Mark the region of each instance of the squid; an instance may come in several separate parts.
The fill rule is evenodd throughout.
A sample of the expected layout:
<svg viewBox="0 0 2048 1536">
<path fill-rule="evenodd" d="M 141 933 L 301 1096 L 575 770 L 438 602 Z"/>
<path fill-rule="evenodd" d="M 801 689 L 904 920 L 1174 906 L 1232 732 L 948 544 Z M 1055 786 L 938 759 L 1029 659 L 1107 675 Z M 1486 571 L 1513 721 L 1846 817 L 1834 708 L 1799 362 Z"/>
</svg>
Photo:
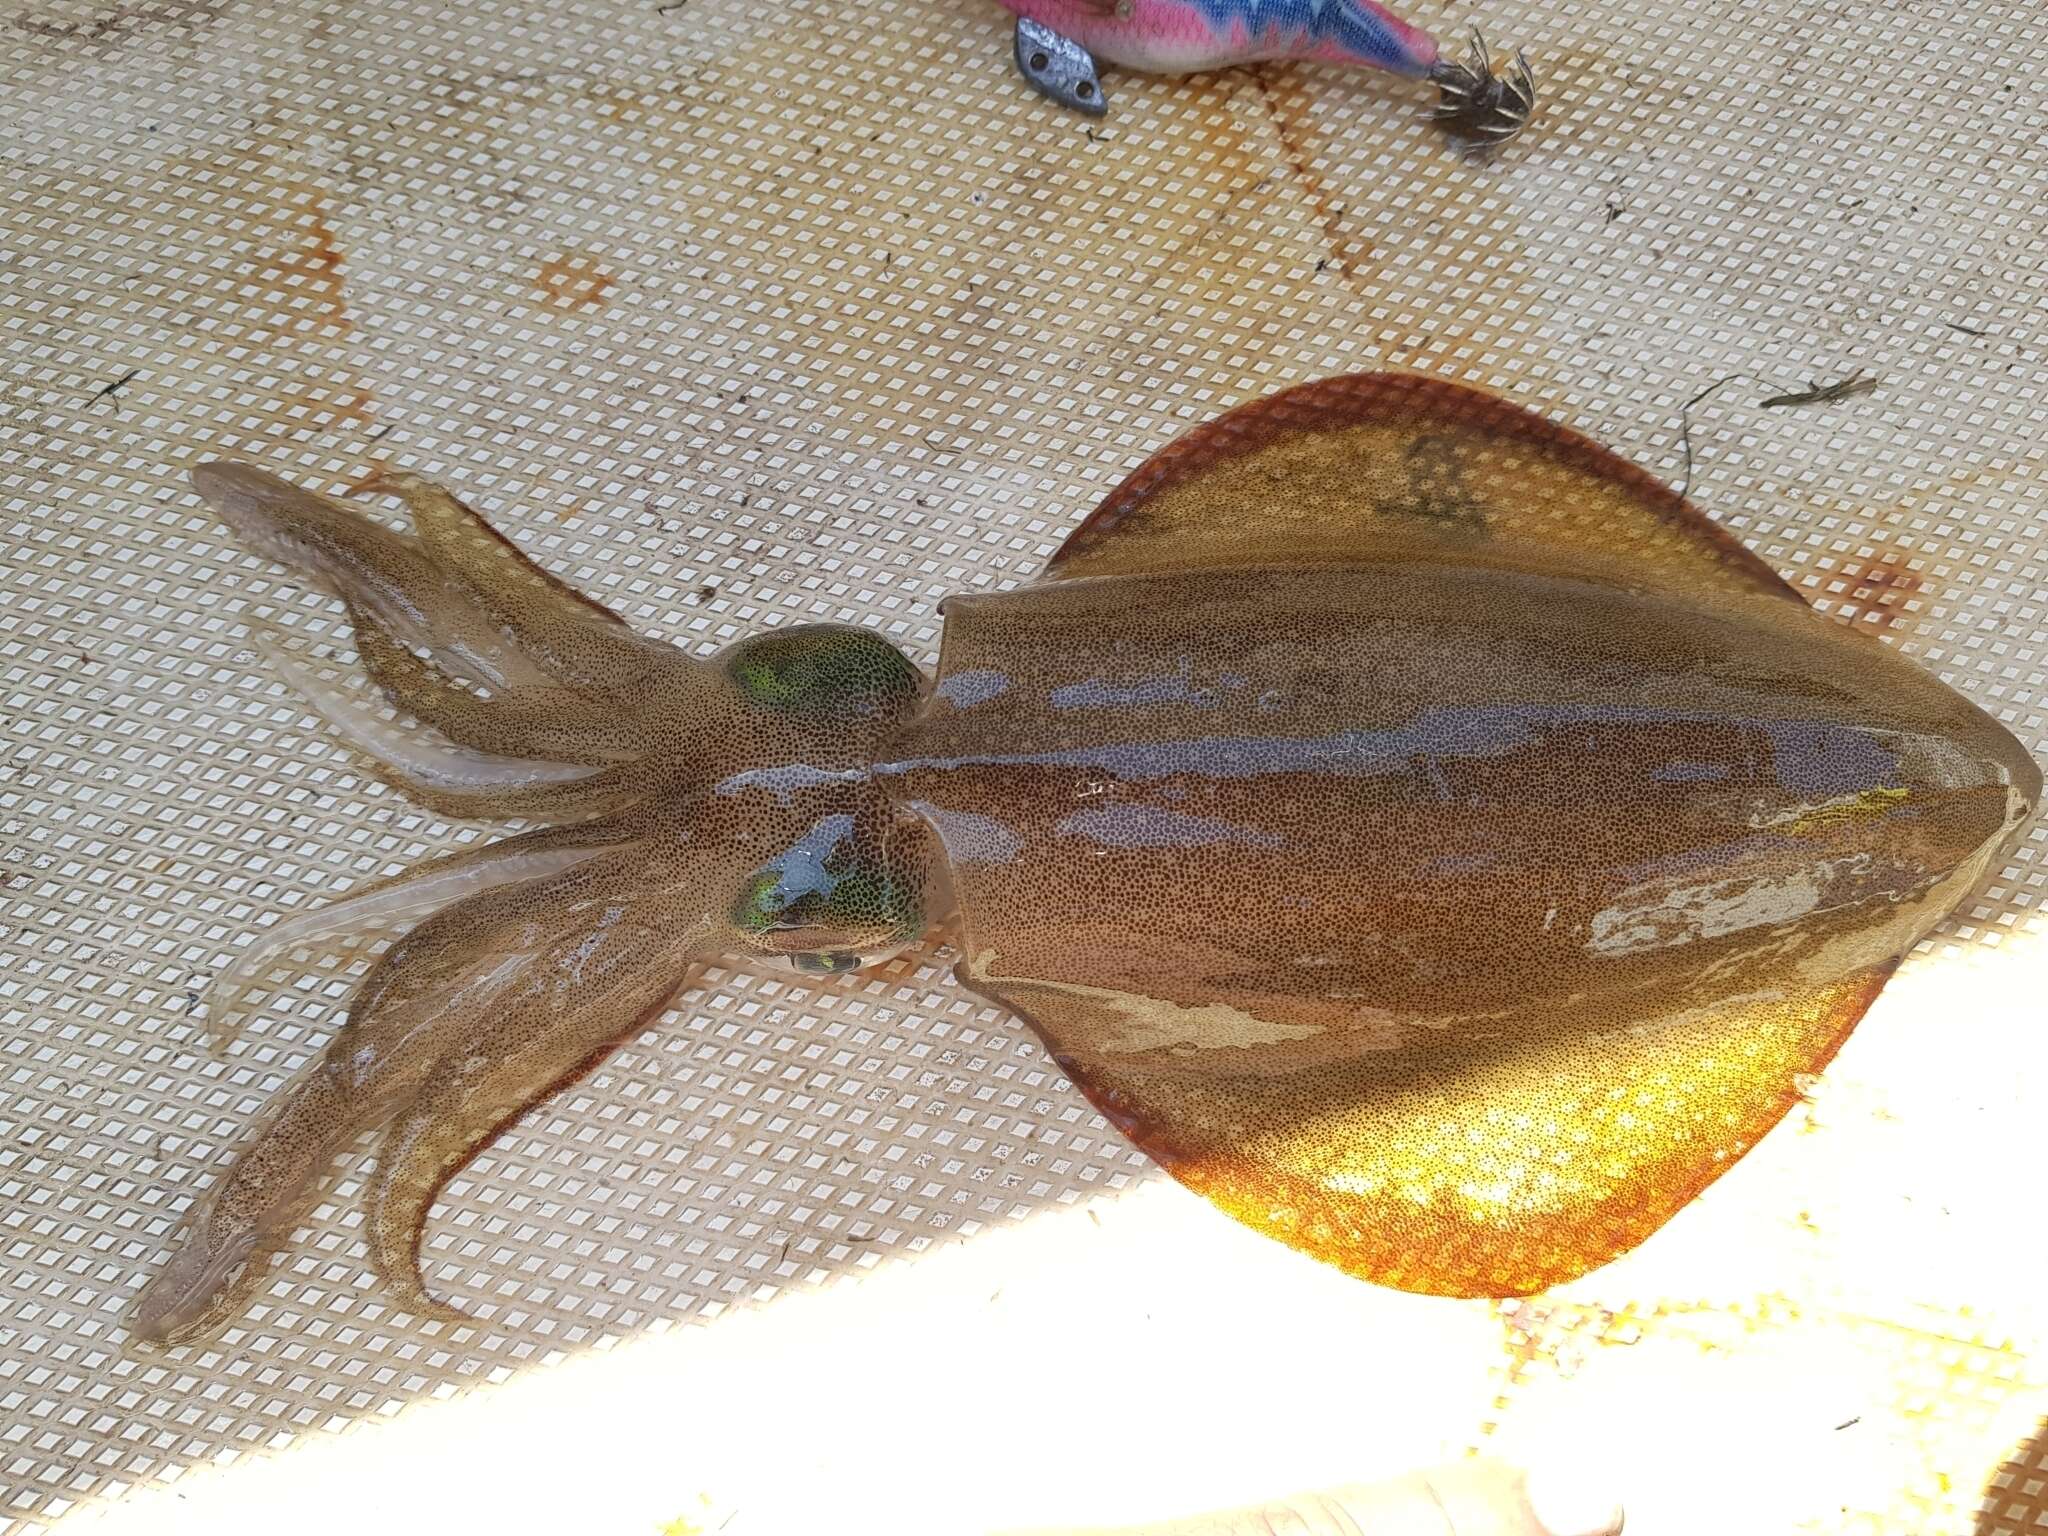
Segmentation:
<svg viewBox="0 0 2048 1536">
<path fill-rule="evenodd" d="M 532 822 L 533 830 L 428 862 L 271 929 L 218 978 L 208 1007 L 223 1028 L 255 974 L 292 945 L 409 925 L 363 977 L 334 1036 L 184 1221 L 131 1318 L 138 1340 L 174 1346 L 215 1334 L 244 1309 L 348 1147 L 375 1132 L 365 1228 L 370 1263 L 391 1301 L 423 1320 L 457 1318 L 420 1277 L 422 1223 L 446 1182 L 504 1126 L 660 1016 L 711 960 L 744 955 L 824 978 L 893 957 L 957 910 L 962 985 L 1027 1021 L 1071 1082 L 1166 1171 L 1238 1220 L 1372 1283 L 1448 1296 L 1522 1296 L 1579 1276 L 1646 1241 L 1786 1114 L 1915 943 L 2005 861 L 2040 802 L 2040 768 L 1998 721 L 1870 636 L 1816 613 L 1772 569 L 1662 483 L 1580 435 L 1486 392 L 1416 374 L 1328 378 L 1242 405 L 1159 450 L 1082 522 L 1032 584 L 949 600 L 936 679 L 865 627 L 798 623 L 697 656 L 648 638 L 536 566 L 451 492 L 404 473 L 381 480 L 410 510 L 408 534 L 246 462 L 201 463 L 193 486 L 237 537 L 341 597 L 368 680 L 430 735 L 395 732 L 335 685 L 284 662 L 309 704 L 387 780 L 441 814 Z"/>
</svg>

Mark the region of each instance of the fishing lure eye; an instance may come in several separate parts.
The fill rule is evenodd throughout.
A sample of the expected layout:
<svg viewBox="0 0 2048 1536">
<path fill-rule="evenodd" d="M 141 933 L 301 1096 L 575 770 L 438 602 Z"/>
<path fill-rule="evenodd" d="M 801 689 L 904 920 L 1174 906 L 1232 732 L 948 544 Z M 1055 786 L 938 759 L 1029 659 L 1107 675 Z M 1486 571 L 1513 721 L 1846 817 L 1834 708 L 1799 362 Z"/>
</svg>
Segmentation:
<svg viewBox="0 0 2048 1536">
<path fill-rule="evenodd" d="M 721 657 L 725 670 L 751 702 L 772 711 L 816 718 L 889 721 L 905 718 L 918 701 L 921 683 L 919 672 L 897 649 L 872 631 L 852 626 L 823 624 L 792 626 L 740 641 L 729 647 Z"/>
</svg>

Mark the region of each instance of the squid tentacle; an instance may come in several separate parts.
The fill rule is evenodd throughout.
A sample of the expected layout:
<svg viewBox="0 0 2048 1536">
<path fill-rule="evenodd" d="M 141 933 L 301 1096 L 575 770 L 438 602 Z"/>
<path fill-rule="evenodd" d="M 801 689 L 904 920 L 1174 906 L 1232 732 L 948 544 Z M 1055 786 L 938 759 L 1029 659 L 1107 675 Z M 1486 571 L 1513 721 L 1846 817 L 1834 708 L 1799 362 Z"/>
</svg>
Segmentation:
<svg viewBox="0 0 2048 1536">
<path fill-rule="evenodd" d="M 762 848 L 706 790 L 737 760 L 764 746 L 763 737 L 727 735 L 736 724 L 773 738 L 767 750 L 805 751 L 797 724 L 749 705 L 727 669 L 641 637 L 531 564 L 448 492 L 405 475 L 385 481 L 412 504 L 415 535 L 385 529 L 343 502 L 302 491 L 251 465 L 214 463 L 194 470 L 194 484 L 248 542 L 330 585 L 344 600 L 369 680 L 422 728 L 393 723 L 371 700 L 259 631 L 254 640 L 315 711 L 416 801 L 457 816 L 539 817 L 558 824 L 373 885 L 275 926 L 224 972 L 208 998 L 217 1028 L 231 1020 L 247 987 L 280 952 L 341 933 L 416 919 L 368 968 L 334 1037 L 183 1225 L 173 1255 L 137 1300 L 134 1331 L 143 1342 L 180 1343 L 218 1327 L 261 1285 L 270 1259 L 310 1211 L 330 1166 L 362 1132 L 383 1131 L 370 1195 L 372 1260 L 401 1300 L 427 1316 L 448 1316 L 420 1279 L 417 1244 L 440 1188 L 502 1124 L 588 1067 L 662 1008 L 703 962 L 733 939 L 733 892 L 757 884 Z"/>
<path fill-rule="evenodd" d="M 269 926 L 216 975 L 203 993 L 209 1042 L 217 1052 L 233 1038 L 247 991 L 274 958 L 299 946 L 330 947 L 331 941 L 368 935 L 416 921 L 468 897 L 497 886 L 553 873 L 633 839 L 637 825 L 629 819 L 614 818 L 535 829 L 514 837 L 440 856 L 396 875 L 367 882 L 341 896 Z"/>
<path fill-rule="evenodd" d="M 399 472 L 379 476 L 373 487 L 396 492 L 407 504 L 421 545 L 439 567 L 464 584 L 496 622 L 553 673 L 574 686 L 614 696 L 634 691 L 632 685 L 653 673 L 665 679 L 689 673 L 696 665 L 670 645 L 634 633 L 616 614 L 547 573 L 448 489 L 414 474 Z"/>
<path fill-rule="evenodd" d="M 632 717 L 607 711 L 583 694 L 557 687 L 520 689 L 488 699 L 447 680 L 406 646 L 372 613 L 350 605 L 358 655 L 365 672 L 394 705 L 460 745 L 483 751 L 506 751 L 523 758 L 596 766 L 641 754 L 647 744 Z"/>
<path fill-rule="evenodd" d="M 245 1304 L 275 1251 L 311 1209 L 332 1162 L 361 1131 L 379 1129 L 426 1093 L 432 1098 L 444 1064 L 476 1063 L 509 1096 L 523 1081 L 525 1055 L 494 1067 L 494 1053 L 545 1051 L 542 1043 L 570 1039 L 587 1055 L 602 1038 L 617 1039 L 680 984 L 696 961 L 694 934 L 664 932 L 660 924 L 633 918 L 640 902 L 666 895 L 656 843 L 598 853 L 569 867 L 467 896 L 424 920 L 382 956 L 358 989 L 347 1021 L 255 1140 L 243 1149 L 213 1194 L 187 1219 L 176 1252 L 138 1299 L 133 1330 L 144 1342 L 175 1343 L 207 1331 Z"/>
<path fill-rule="evenodd" d="M 602 767 L 502 758 L 453 745 L 440 745 L 383 721 L 351 697 L 346 689 L 321 677 L 259 628 L 251 641 L 299 696 L 333 730 L 365 757 L 375 773 L 413 800 L 441 814 L 459 818 L 535 818 L 564 823 L 614 810 L 646 794 L 651 768 L 644 760 L 618 761 Z"/>
<path fill-rule="evenodd" d="M 274 665 L 339 734 L 370 757 L 381 776 L 430 809 L 460 817 L 534 817 L 560 822 L 600 814 L 645 796 L 657 777 L 655 743 L 722 685 L 716 671 L 673 647 L 635 635 L 608 612 L 548 577 L 447 491 L 411 475 L 386 476 L 381 483 L 410 501 L 421 536 L 407 537 L 374 522 L 343 501 L 301 489 L 251 464 L 214 460 L 192 470 L 194 485 L 245 541 L 337 589 L 355 622 L 364 666 L 392 701 L 446 738 L 439 743 L 389 724 L 274 643 L 258 642 Z M 681 765 L 670 760 L 658 770 L 673 781 Z M 486 690 L 488 699 L 466 693 L 456 683 Z"/>
<path fill-rule="evenodd" d="M 406 1053 L 403 1042 L 422 1030 L 433 1033 L 449 1016 L 452 1001 L 467 1009 L 486 996 L 494 996 L 556 924 L 586 910 L 593 895 L 623 906 L 659 882 L 646 869 L 651 843 L 644 837 L 629 845 L 534 880 L 496 887 L 444 908 L 412 927 L 377 959 L 358 986 L 347 1018 L 330 1049 L 350 1055 L 369 1079 Z M 442 1045 L 462 1032 L 439 1029 Z"/>
<path fill-rule="evenodd" d="M 145 1345 L 170 1345 L 210 1334 L 245 1309 L 275 1253 L 315 1202 L 320 1175 L 359 1129 L 348 1110 L 348 1093 L 333 1061 L 323 1060 L 293 1088 L 250 1146 L 239 1155 L 227 1174 L 183 1222 L 171 1257 L 141 1292 L 131 1319 L 132 1336 Z"/>
<path fill-rule="evenodd" d="M 563 823 L 613 810 L 645 795 L 652 774 L 646 760 L 615 761 L 602 765 L 563 763 L 495 756 L 451 743 L 444 745 L 385 721 L 352 697 L 350 691 L 299 661 L 276 633 L 259 624 L 252 632 L 252 644 L 282 678 L 327 725 L 366 758 L 376 774 L 427 808 L 457 818 L 536 818 Z"/>
<path fill-rule="evenodd" d="M 468 1322 L 466 1315 L 431 1295 L 422 1272 L 421 1255 L 426 1219 L 447 1182 L 527 1110 L 587 1074 L 618 1045 L 655 1019 L 688 980 L 692 965 L 679 975 L 672 961 L 633 968 L 608 997 L 580 1000 L 576 1011 L 553 1019 L 516 1011 L 496 1022 L 482 1039 L 455 1048 L 441 1059 L 426 1089 L 404 1109 L 382 1136 L 368 1193 L 366 1232 L 372 1266 L 398 1305 L 421 1316 Z"/>
<path fill-rule="evenodd" d="M 385 771 L 380 775 L 415 802 L 443 816 L 462 819 L 530 820 L 566 824 L 627 809 L 647 796 L 653 779 L 651 767 L 645 762 L 624 762 L 593 772 L 589 777 L 568 783 L 546 783 L 487 790 L 447 790 Z"/>
<path fill-rule="evenodd" d="M 192 483 L 218 514 L 250 546 L 312 576 L 355 605 L 377 614 L 394 632 L 431 653 L 448 673 L 489 688 L 551 683 L 552 676 L 509 644 L 474 593 L 440 569 L 414 541 L 369 519 L 343 501 L 302 489 L 250 463 L 211 460 L 191 470 Z"/>
<path fill-rule="evenodd" d="M 486 792 L 546 784 L 569 784 L 592 777 L 600 770 L 594 766 L 497 755 L 458 745 L 435 743 L 384 721 L 351 696 L 346 688 L 324 677 L 297 656 L 279 633 L 260 623 L 251 625 L 251 645 L 336 734 L 409 786 L 416 781 L 425 788 L 449 793 Z"/>
<path fill-rule="evenodd" d="M 495 593 L 512 603 L 538 595 L 571 601 L 580 617 L 632 632 L 617 612 L 550 573 L 445 486 L 408 471 L 386 471 L 371 478 L 363 488 L 397 493 L 406 503 L 420 541 L 432 557 L 481 595 Z"/>
</svg>

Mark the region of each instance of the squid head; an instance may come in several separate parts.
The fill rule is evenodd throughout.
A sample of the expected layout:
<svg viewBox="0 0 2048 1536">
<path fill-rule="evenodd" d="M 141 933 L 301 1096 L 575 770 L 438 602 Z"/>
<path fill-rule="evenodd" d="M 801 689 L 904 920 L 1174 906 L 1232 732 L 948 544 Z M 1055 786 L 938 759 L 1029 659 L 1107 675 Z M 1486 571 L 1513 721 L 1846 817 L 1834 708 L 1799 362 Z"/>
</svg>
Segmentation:
<svg viewBox="0 0 2048 1536">
<path fill-rule="evenodd" d="M 346 604 L 362 666 L 392 704 L 436 733 L 403 732 L 278 649 L 272 659 L 377 772 L 425 804 L 454 815 L 519 817 L 539 826 L 485 847 L 443 857 L 275 927 L 216 980 L 209 1000 L 217 1032 L 266 962 L 297 945 L 411 922 L 356 988 L 344 1024 L 208 1196 L 187 1216 L 176 1252 L 143 1292 L 133 1322 L 139 1339 L 173 1344 L 214 1331 L 239 1310 L 309 1210 L 332 1163 L 364 1132 L 378 1134 L 366 1216 L 370 1257 L 392 1300 L 423 1317 L 452 1315 L 426 1291 L 417 1262 L 422 1223 L 441 1186 L 505 1125 L 647 1024 L 709 959 L 724 956 L 779 958 L 806 972 L 840 972 L 898 951 L 924 929 L 931 873 L 928 829 L 876 788 L 863 769 L 919 703 L 919 673 L 880 636 L 848 626 L 806 625 L 745 639 L 702 661 L 634 634 L 613 615 L 541 572 L 450 494 L 414 477 L 389 477 L 413 513 L 409 536 L 245 463 L 211 462 L 194 471 L 196 487 L 245 541 L 327 584 Z"/>
</svg>

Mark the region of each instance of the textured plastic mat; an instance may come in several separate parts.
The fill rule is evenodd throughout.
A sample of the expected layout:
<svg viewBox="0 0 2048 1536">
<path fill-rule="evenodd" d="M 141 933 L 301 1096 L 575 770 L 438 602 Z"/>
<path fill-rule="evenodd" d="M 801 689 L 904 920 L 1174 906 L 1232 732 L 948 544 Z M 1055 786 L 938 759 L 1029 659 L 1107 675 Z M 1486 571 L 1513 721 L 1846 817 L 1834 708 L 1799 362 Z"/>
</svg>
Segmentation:
<svg viewBox="0 0 2048 1536">
<path fill-rule="evenodd" d="M 930 661 L 942 594 L 1023 580 L 1102 490 L 1171 434 L 1250 394 L 1331 372 L 1400 365 L 1496 386 L 1679 480 L 1683 403 L 1724 375 L 1745 375 L 1690 411 L 1695 496 L 1826 608 L 1918 656 L 2039 748 L 2048 736 L 2048 101 L 2024 63 L 2048 56 L 2048 16 L 2037 3 L 1901 4 L 1854 0 L 1503 0 L 1475 17 L 1422 2 L 1413 17 L 1447 36 L 1471 18 L 1530 50 L 1545 90 L 1537 125 L 1492 165 L 1450 155 L 1401 81 L 1282 65 L 1169 82 L 1114 75 L 1105 121 L 1061 115 L 1011 77 L 1006 16 L 977 0 L 825 5 L 8 0 L 0 24 L 0 1179 L 0 1491 L 23 1523 L 114 1518 L 204 1463 L 216 1485 L 422 1400 L 651 1335 L 969 1239 L 1005 1242 L 1060 1207 L 1130 1186 L 1187 1225 L 1171 1263 L 1232 1268 L 1235 1316 L 1145 1313 L 1155 1358 L 1199 1360 L 1222 1328 L 1259 1338 L 1267 1296 L 1360 1349 L 1422 1316 L 1408 1300 L 1328 1282 L 1155 1179 L 1059 1078 L 1029 1036 L 917 956 L 840 986 L 719 972 L 657 1027 L 507 1137 L 452 1187 L 431 1228 L 429 1275 L 481 1324 L 417 1330 L 379 1305 L 356 1242 L 354 1165 L 246 1324 L 206 1351 L 129 1355 L 120 1316 L 178 1217 L 267 1097 L 323 1040 L 366 950 L 284 973 L 226 1056 L 208 1054 L 197 991 L 252 932 L 355 881 L 487 834 L 420 813 L 364 774 L 245 649 L 245 612 L 346 651 L 338 610 L 234 547 L 182 484 L 186 460 L 235 450 L 337 490 L 392 465 L 449 478 L 540 559 L 650 630 L 702 648 L 790 618 L 864 621 Z M 2048 875 L 2042 834 L 1915 959 L 1825 1079 L 1767 1145 L 1643 1251 L 1558 1295 L 1514 1306 L 1426 1303 L 1487 1342 L 1442 1366 L 1463 1387 L 1431 1411 L 1432 1444 L 1521 1446 L 1574 1425 L 1605 1425 L 1646 1530 L 2020 1532 L 2039 1525 L 2048 1307 L 2036 1279 Z M 1115 1399 L 1088 1423 L 1124 1457 L 1113 1518 L 1281 1491 L 1264 1480 L 1371 1469 L 1284 1463 L 1330 1386 L 1312 1349 L 1272 1352 L 1255 1402 L 1206 1408 L 1218 1481 L 1142 1429 L 1158 1407 L 1054 1339 L 1022 1358 L 968 1333 L 918 1367 L 938 1404 Z M 1046 1514 L 1032 1452 L 981 1447 L 981 1493 L 931 1528 Z M 1065 1285 L 1149 1275 L 1169 1249 L 1135 1216 L 1061 1252 Z M 862 1453 L 900 1487 L 951 1452 L 939 1425 Z M 790 1465 L 811 1465 L 834 1427 L 794 1412 L 773 1431 Z M 1768 410 L 1763 396 L 1864 372 L 1874 393 Z M 1346 1399 L 1359 1424 L 1423 1411 L 1384 1387 Z M 739 1503 L 730 1530 L 778 1528 Z"/>
</svg>

